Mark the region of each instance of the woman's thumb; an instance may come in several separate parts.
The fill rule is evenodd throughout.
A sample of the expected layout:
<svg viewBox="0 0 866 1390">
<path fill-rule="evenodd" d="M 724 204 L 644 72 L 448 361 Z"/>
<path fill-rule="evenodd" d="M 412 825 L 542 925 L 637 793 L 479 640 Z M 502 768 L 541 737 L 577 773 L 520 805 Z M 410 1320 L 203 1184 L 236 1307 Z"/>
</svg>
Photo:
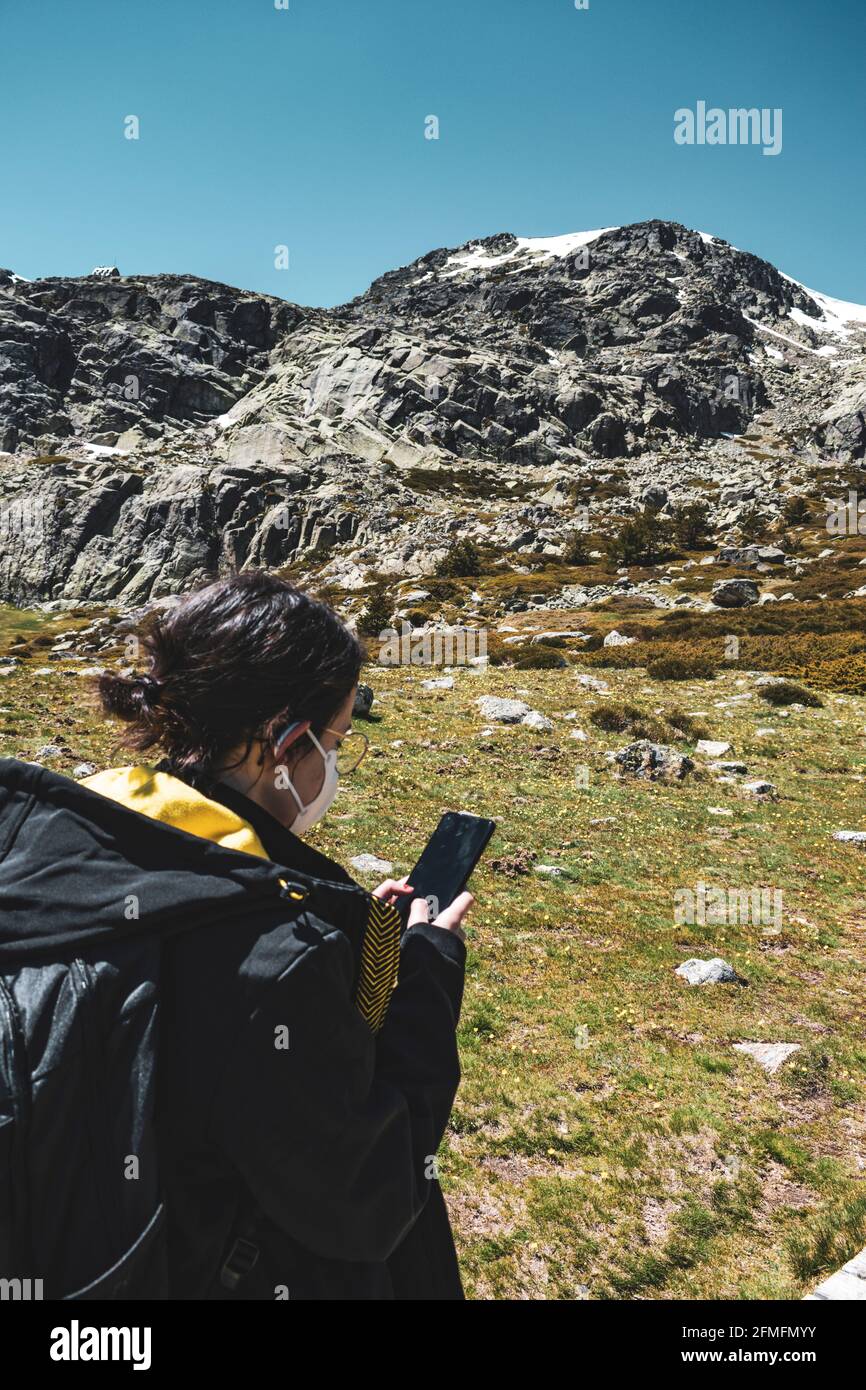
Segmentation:
<svg viewBox="0 0 866 1390">
<path fill-rule="evenodd" d="M 429 910 L 427 900 L 422 897 L 417 897 L 412 901 L 408 919 L 408 926 L 412 926 L 419 923 L 424 923 L 429 921 Z"/>
</svg>

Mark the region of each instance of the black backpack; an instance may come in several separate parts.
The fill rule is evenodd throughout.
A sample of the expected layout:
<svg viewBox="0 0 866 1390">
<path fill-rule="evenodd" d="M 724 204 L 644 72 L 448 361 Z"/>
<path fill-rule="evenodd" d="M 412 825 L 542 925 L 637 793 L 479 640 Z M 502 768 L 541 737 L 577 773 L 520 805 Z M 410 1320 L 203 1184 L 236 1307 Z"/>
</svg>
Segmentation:
<svg viewBox="0 0 866 1390">
<path fill-rule="evenodd" d="M 98 844 L 110 843 L 115 821 L 132 817 L 137 852 L 135 870 L 146 874 L 151 857 L 164 851 L 165 829 L 41 767 L 0 759 L 0 1297 L 8 1299 L 161 1299 L 169 1296 L 166 1224 L 157 1154 L 157 1073 L 160 979 L 169 938 L 194 929 L 204 930 L 236 914 L 240 900 L 246 919 L 272 918 L 277 897 L 306 898 L 302 885 L 276 881 L 277 867 L 243 856 L 233 884 L 216 883 L 220 896 L 178 914 L 169 908 L 144 924 L 120 921 L 116 931 L 83 926 L 65 930 L 70 874 L 55 880 L 52 865 L 83 861 L 75 905 L 79 910 L 100 867 L 86 862 L 91 839 L 83 833 L 82 798 L 86 799 Z M 203 843 L 180 831 L 171 831 L 180 857 L 190 847 L 177 872 L 193 871 L 203 900 L 207 895 L 199 864 Z M 149 847 L 151 836 L 162 840 L 162 849 Z"/>
<path fill-rule="evenodd" d="M 8 1280 L 6 1296 L 85 1299 L 165 1298 L 168 1291 L 165 1240 L 154 1127 L 157 1019 L 161 941 L 152 933 L 119 941 L 116 945 L 23 961 L 18 967 L 0 953 L 0 1277 Z"/>
</svg>

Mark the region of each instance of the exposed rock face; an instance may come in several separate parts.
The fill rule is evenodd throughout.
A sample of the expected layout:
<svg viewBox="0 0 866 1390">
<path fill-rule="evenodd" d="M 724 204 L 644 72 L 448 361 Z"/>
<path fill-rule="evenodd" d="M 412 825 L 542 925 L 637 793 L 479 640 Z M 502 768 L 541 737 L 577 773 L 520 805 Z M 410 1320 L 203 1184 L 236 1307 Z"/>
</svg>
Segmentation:
<svg viewBox="0 0 866 1390">
<path fill-rule="evenodd" d="M 0 271 L 0 448 L 9 451 L 38 442 L 40 436 L 93 438 L 94 433 L 120 432 L 138 424 L 151 437 L 162 423 L 202 422 L 224 412 L 249 391 L 268 369 L 270 351 L 306 317 L 305 312 L 283 301 L 241 291 L 197 278 L 165 275 L 121 278 L 99 267 L 90 277 L 23 281 Z"/>
<path fill-rule="evenodd" d="M 317 449 L 309 437 L 309 415 L 321 416 L 325 437 L 344 436 L 344 446 L 371 459 L 420 460 L 442 450 L 461 458 L 541 463 L 638 454 L 658 438 L 687 434 L 705 437 L 740 431 L 770 395 L 768 376 L 777 377 L 773 359 L 762 352 L 779 326 L 805 356 L 818 350 L 823 312 L 807 293 L 764 261 L 671 223 L 651 222 L 605 231 L 583 246 L 567 237 L 532 242 L 502 234 L 453 250 L 441 249 L 379 279 L 357 300 L 333 313 L 334 334 L 323 336 L 320 325 L 290 340 L 271 373 L 231 414 L 230 437 L 242 449 L 245 430 L 269 420 L 290 457 Z M 847 397 L 824 427 L 837 430 L 842 444 L 853 434 Z M 651 490 L 661 506 L 668 496 L 656 483 Z"/>
<path fill-rule="evenodd" d="M 334 502 L 318 503 L 298 493 L 303 480 L 275 469 L 256 469 L 216 463 L 177 463 L 169 468 L 156 468 L 152 474 L 107 462 L 78 465 L 62 461 L 42 467 L 36 514 L 23 508 L 20 525 L 5 526 L 0 552 L 0 593 L 22 603 L 47 598 L 122 600 L 127 606 L 189 588 L 228 568 L 255 565 L 277 567 L 288 562 L 300 546 L 326 547 L 352 538 L 358 519 Z"/>
<path fill-rule="evenodd" d="M 677 224 L 652 221 L 598 233 L 529 241 L 505 234 L 438 251 L 378 279 L 362 297 L 333 311 L 315 310 L 188 276 L 123 277 L 105 266 L 82 278 L 27 281 L 0 270 L 0 600 L 105 598 L 129 604 L 183 589 L 234 565 L 281 565 L 305 555 L 329 562 L 328 579 L 348 591 L 362 587 L 367 570 L 419 579 L 432 571 L 456 529 L 505 552 L 535 549 L 561 555 L 575 485 L 589 483 L 593 521 L 705 498 L 701 485 L 714 484 L 717 526 L 734 527 L 744 507 L 778 517 L 783 496 L 768 458 L 812 457 L 818 448 L 847 463 L 866 455 L 866 334 L 764 261 Z M 610 494 L 611 460 L 629 475 L 625 495 Z M 728 438 L 758 428 L 760 457 Z M 476 521 L 471 497 L 484 496 L 494 520 Z M 574 589 L 575 607 L 594 600 L 591 592 Z M 780 562 L 759 552 L 755 563 Z"/>
</svg>

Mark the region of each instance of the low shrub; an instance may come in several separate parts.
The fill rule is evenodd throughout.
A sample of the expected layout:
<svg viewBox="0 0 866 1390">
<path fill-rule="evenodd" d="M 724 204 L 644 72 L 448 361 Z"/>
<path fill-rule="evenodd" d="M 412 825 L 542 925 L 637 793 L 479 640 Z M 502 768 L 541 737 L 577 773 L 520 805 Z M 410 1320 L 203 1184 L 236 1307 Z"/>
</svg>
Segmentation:
<svg viewBox="0 0 866 1390">
<path fill-rule="evenodd" d="M 849 694 L 866 695 L 866 654 L 859 653 L 849 657 L 836 657 L 813 663 L 804 668 L 802 675 L 818 688 Z"/>
<path fill-rule="evenodd" d="M 434 579 L 425 581 L 425 585 L 432 598 L 441 602 L 455 598 L 460 592 L 459 586 L 452 582 L 446 579 Z"/>
<path fill-rule="evenodd" d="M 706 504 L 701 502 L 692 502 L 674 507 L 672 511 L 673 530 L 678 545 L 687 550 L 694 550 L 707 547 L 710 543 L 708 510 Z"/>
<path fill-rule="evenodd" d="M 362 636 L 377 637 L 380 632 L 389 628 L 393 611 L 393 603 L 388 594 L 384 581 L 377 581 L 371 587 L 367 595 L 365 606 L 358 620 L 358 631 Z"/>
<path fill-rule="evenodd" d="M 611 562 L 621 566 L 646 566 L 656 563 L 665 556 L 670 548 L 671 528 L 667 522 L 648 508 L 643 512 L 624 521 L 615 535 L 607 539 L 606 546 L 608 557 Z"/>
<path fill-rule="evenodd" d="M 810 505 L 807 498 L 800 496 L 788 497 L 783 509 L 783 517 L 785 522 L 790 525 L 802 524 L 808 520 L 810 515 Z"/>
<path fill-rule="evenodd" d="M 550 646 L 531 646 L 529 642 L 514 642 L 488 645 L 488 661 L 491 666 L 514 666 L 519 671 L 553 671 L 562 670 L 564 666 L 569 666 L 569 662 L 563 652 L 558 652 Z"/>
<path fill-rule="evenodd" d="M 661 656 L 647 665 L 647 674 L 652 679 L 662 681 L 709 680 L 716 677 L 716 668 L 712 662 L 700 656 L 683 657 L 675 656 Z"/>
<path fill-rule="evenodd" d="M 435 573 L 437 577 L 471 577 L 480 575 L 483 565 L 481 553 L 477 545 L 469 537 L 452 543 L 436 567 Z"/>
<path fill-rule="evenodd" d="M 515 667 L 520 670 L 542 670 L 561 669 L 568 666 L 569 662 L 562 652 L 539 645 L 523 645 L 512 647 L 511 652 Z"/>
<path fill-rule="evenodd" d="M 592 563 L 589 544 L 586 534 L 580 531 L 575 531 L 567 538 L 563 555 L 563 562 L 568 565 L 577 566 L 585 566 Z"/>
<path fill-rule="evenodd" d="M 814 694 L 805 688 L 791 681 L 778 681 L 760 688 L 760 696 L 773 706 L 785 706 L 797 703 L 814 708 L 823 708 L 823 702 Z"/>
<path fill-rule="evenodd" d="M 597 706 L 589 715 L 589 722 L 602 731 L 627 734 L 636 739 L 644 738 L 657 740 L 665 736 L 665 728 L 655 716 L 647 714 L 636 707 L 624 702 L 612 703 Z"/>
<path fill-rule="evenodd" d="M 691 714 L 676 707 L 671 707 L 663 710 L 663 716 L 674 732 L 680 734 L 689 741 L 694 741 L 711 737 L 709 729 Z"/>
</svg>

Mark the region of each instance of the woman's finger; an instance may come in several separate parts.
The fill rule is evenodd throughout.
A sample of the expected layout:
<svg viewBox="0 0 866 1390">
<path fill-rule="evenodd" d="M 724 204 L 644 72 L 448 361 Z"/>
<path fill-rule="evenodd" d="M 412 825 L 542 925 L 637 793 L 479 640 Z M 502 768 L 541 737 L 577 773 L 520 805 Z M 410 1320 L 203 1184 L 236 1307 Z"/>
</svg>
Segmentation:
<svg viewBox="0 0 866 1390">
<path fill-rule="evenodd" d="M 407 882 L 407 878 L 404 878 L 400 880 L 390 879 L 386 880 L 372 891 L 372 895 L 380 899 L 388 900 L 390 902 L 394 900 L 396 896 L 413 891 Z"/>
<path fill-rule="evenodd" d="M 412 902 L 409 913 L 408 924 L 410 926 L 420 923 L 424 923 L 429 921 L 429 911 L 427 899 L 419 897 Z"/>
<path fill-rule="evenodd" d="M 475 902 L 474 896 L 465 890 L 445 909 L 440 913 L 436 919 L 437 924 L 453 929 L 460 926 L 463 920 Z"/>
</svg>

